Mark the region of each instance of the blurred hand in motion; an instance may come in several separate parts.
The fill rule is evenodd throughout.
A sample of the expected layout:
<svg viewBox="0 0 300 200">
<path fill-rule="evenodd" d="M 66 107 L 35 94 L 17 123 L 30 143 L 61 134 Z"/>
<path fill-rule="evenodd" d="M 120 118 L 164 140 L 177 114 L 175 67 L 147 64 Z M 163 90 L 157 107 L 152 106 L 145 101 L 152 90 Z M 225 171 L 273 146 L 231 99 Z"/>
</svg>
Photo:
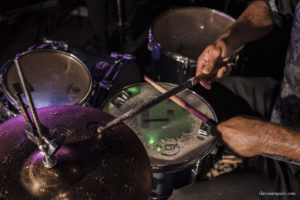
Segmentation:
<svg viewBox="0 0 300 200">
<path fill-rule="evenodd" d="M 217 129 L 211 130 L 215 133 L 221 134 L 222 139 L 229 148 L 237 154 L 241 156 L 250 157 L 262 154 L 263 152 L 264 141 L 264 137 L 261 131 L 266 123 L 264 122 L 253 118 L 241 117 L 234 117 L 230 119 L 219 124 L 216 128 Z"/>
<path fill-rule="evenodd" d="M 232 53 L 230 49 L 222 39 L 218 39 L 214 44 L 207 46 L 198 59 L 196 72 L 196 76 L 202 74 L 212 74 L 212 77 L 208 79 L 200 81 L 200 84 L 207 89 L 211 89 L 211 83 L 229 75 L 231 71 L 231 66 L 228 62 L 230 58 Z"/>
</svg>

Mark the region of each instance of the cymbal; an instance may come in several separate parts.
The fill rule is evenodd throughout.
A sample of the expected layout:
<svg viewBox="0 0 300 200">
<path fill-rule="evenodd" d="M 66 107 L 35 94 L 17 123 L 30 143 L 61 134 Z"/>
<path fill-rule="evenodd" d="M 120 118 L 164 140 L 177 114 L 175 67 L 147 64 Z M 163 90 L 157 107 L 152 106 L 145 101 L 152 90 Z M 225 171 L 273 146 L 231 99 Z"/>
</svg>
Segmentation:
<svg viewBox="0 0 300 200">
<path fill-rule="evenodd" d="M 26 137 L 24 130 L 27 126 L 24 117 L 20 115 L 7 121 L 0 125 L 0 199 L 60 199 L 58 200 L 97 199 L 106 200 L 111 199 L 138 200 L 147 199 L 151 188 L 151 170 L 149 160 L 146 152 L 142 144 L 134 132 L 122 123 L 103 133 L 103 135 L 100 139 L 96 139 L 96 130 L 98 126 L 112 120 L 113 117 L 96 109 L 77 106 L 53 106 L 55 107 L 42 108 L 37 111 L 41 123 L 49 129 L 47 137 L 52 139 L 61 134 L 65 134 L 65 140 L 63 145 L 55 155 L 58 163 L 54 168 L 49 169 L 44 167 L 42 163 L 43 155 L 38 150 L 37 146 Z"/>
</svg>

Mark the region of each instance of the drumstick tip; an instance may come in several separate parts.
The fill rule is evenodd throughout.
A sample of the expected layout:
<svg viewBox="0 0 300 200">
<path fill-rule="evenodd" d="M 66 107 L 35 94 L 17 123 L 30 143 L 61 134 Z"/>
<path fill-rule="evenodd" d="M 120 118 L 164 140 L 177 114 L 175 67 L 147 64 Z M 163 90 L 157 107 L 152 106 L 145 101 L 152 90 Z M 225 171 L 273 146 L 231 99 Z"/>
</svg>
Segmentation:
<svg viewBox="0 0 300 200">
<path fill-rule="evenodd" d="M 102 138 L 102 134 L 105 129 L 102 125 L 101 127 L 99 127 L 97 128 L 97 132 L 98 134 L 97 139 L 101 139 Z"/>
</svg>

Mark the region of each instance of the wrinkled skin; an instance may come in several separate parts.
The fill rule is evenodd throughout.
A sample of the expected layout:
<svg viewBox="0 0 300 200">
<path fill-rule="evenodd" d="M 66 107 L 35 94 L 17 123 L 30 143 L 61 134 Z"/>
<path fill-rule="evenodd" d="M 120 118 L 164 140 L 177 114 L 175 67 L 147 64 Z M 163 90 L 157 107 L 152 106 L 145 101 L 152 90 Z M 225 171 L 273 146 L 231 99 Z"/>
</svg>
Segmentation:
<svg viewBox="0 0 300 200">
<path fill-rule="evenodd" d="M 206 74 L 210 74 L 210 73 L 214 74 L 210 79 L 200 81 L 200 84 L 207 89 L 211 89 L 211 83 L 229 75 L 231 71 L 231 66 L 228 62 L 231 55 L 231 51 L 229 50 L 228 49 L 224 42 L 220 40 L 217 40 L 214 44 L 207 46 L 203 53 L 199 56 L 198 60 L 197 65 L 196 75 L 199 75 L 203 73 Z"/>
<path fill-rule="evenodd" d="M 253 118 L 243 117 L 238 117 L 234 117 L 230 119 L 219 124 L 214 131 L 216 135 L 217 134 L 221 134 L 221 138 L 232 151 L 241 156 L 250 157 L 262 154 L 263 152 L 261 147 L 263 146 L 264 139 L 261 135 L 260 130 L 265 123 Z"/>
</svg>

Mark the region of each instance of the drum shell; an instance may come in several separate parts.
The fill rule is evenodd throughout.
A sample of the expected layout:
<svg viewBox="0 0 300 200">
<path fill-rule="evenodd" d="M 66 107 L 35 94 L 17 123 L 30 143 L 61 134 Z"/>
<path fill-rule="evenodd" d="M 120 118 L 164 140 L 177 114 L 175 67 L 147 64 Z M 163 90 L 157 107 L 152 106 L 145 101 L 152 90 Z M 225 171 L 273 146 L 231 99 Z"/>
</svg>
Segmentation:
<svg viewBox="0 0 300 200">
<path fill-rule="evenodd" d="M 197 174 L 192 170 L 194 170 L 194 166 L 192 165 L 182 170 L 174 172 L 162 172 L 152 171 L 152 183 L 151 192 L 150 196 L 153 198 L 165 198 L 169 197 L 172 193 L 173 189 L 179 188 L 189 184 L 195 181 L 197 177 Z"/>
<path fill-rule="evenodd" d="M 150 75 L 152 78 L 154 80 L 162 82 L 177 83 L 182 83 L 188 79 L 189 78 L 194 76 L 196 72 L 196 65 L 197 65 L 196 61 L 192 60 L 188 58 L 185 58 L 181 57 L 186 60 L 184 60 L 171 57 L 164 52 L 160 51 L 158 48 L 154 47 L 153 49 L 152 47 L 151 58 Z"/>
<path fill-rule="evenodd" d="M 117 60 L 104 55 L 100 56 L 86 53 L 78 50 L 72 50 L 74 54 L 80 58 L 87 66 L 93 78 L 94 84 L 93 92 L 89 101 L 89 106 L 96 108 L 101 108 L 106 99 L 113 95 L 121 89 L 128 85 L 140 82 L 142 81 L 142 74 L 141 70 L 138 65 L 134 61 L 130 60 Z M 109 71 L 112 73 L 107 77 Z"/>
<path fill-rule="evenodd" d="M 83 51 L 79 49 L 69 47 L 71 53 L 77 57 L 84 63 L 85 63 L 90 73 L 95 84 L 94 90 L 97 90 L 97 87 L 99 87 L 99 83 L 109 84 L 108 86 L 109 96 L 114 94 L 124 87 L 131 84 L 138 83 L 143 81 L 141 69 L 134 60 L 120 60 L 112 58 L 107 55 L 103 55 L 93 54 Z M 110 75 L 114 77 L 105 78 L 106 74 L 115 63 L 119 63 L 117 67 L 120 67 L 120 70 L 118 74 L 114 74 L 114 72 Z M 98 107 L 104 102 L 99 102 L 97 106 Z"/>
<path fill-rule="evenodd" d="M 159 172 L 166 172 L 170 173 L 174 172 L 179 171 L 193 165 L 208 155 L 210 151 L 214 148 L 215 143 L 215 139 L 209 139 L 205 144 L 205 148 L 197 150 L 195 154 L 189 154 L 188 150 L 184 151 L 188 154 L 188 158 L 184 158 L 184 155 L 180 156 L 180 158 L 173 161 L 166 161 L 150 157 L 152 171 Z M 114 95 L 107 99 L 101 108 L 102 110 L 115 116 L 117 116 L 123 113 L 128 109 L 127 104 L 125 107 L 121 107 L 128 101 L 132 101 L 128 104 L 134 105 L 133 101 L 125 92 L 128 88 L 137 87 L 143 87 L 149 85 L 146 83 L 138 83 L 127 86 Z M 200 107 L 196 108 L 203 112 L 204 109 L 206 113 L 209 112 L 209 117 L 217 122 L 217 117 L 213 110 L 210 106 L 204 99 L 193 92 L 189 90 L 179 93 L 179 97 L 187 96 L 187 102 L 193 106 L 197 105 L 198 106 L 203 103 Z M 168 83 L 159 83 L 164 87 L 168 89 L 175 87 L 175 85 Z M 125 123 L 131 127 L 137 134 L 136 126 L 132 125 L 126 119 Z M 145 99 L 137 97 L 138 101 L 145 102 Z M 144 90 L 150 89 L 158 93 L 157 91 L 149 86 L 150 87 Z M 150 95 L 144 97 L 150 99 L 154 97 Z M 199 102 L 195 103 L 195 98 L 196 98 Z M 151 94 L 152 91 L 146 91 Z M 138 134 L 141 140 L 143 140 L 139 134 Z M 144 145 L 146 141 L 143 141 Z M 195 145 L 199 145 L 197 142 Z M 199 118 L 199 122 L 201 121 Z M 137 132 L 141 133 L 140 131 Z"/>
<path fill-rule="evenodd" d="M 166 198 L 171 195 L 173 189 L 182 187 L 193 182 L 198 177 L 198 173 L 203 174 L 204 169 L 201 168 L 205 165 L 207 156 L 215 146 L 215 140 L 212 140 L 207 146 L 191 150 L 194 152 L 200 152 L 193 154 L 194 156 L 190 157 L 188 152 L 181 156 L 175 162 L 172 160 L 168 161 L 168 157 L 165 161 L 157 160 L 158 158 L 147 145 L 142 132 L 146 130 L 151 134 L 151 130 L 153 131 L 156 129 L 151 125 L 148 127 L 130 124 L 132 123 L 126 120 L 125 123 L 137 134 L 144 144 L 150 159 L 152 174 L 152 180 L 151 199 L 157 199 Z M 129 85 L 107 100 L 103 105 L 102 110 L 116 116 L 121 114 L 126 111 L 126 108 L 136 105 L 133 103 L 136 96 L 137 101 L 142 103 L 146 100 L 138 96 L 140 95 L 130 97 L 126 92 L 127 89 L 135 88 L 140 87 L 142 96 L 147 96 L 148 100 L 153 98 L 151 90 L 157 91 L 150 86 L 148 87 L 142 87 L 146 85 L 146 83 L 139 83 L 137 84 Z M 206 101 L 192 92 L 190 91 L 179 95 L 180 97 L 187 96 L 186 101 L 194 106 L 203 112 L 209 112 L 199 105 L 191 100 L 191 99 L 195 98 L 205 104 L 210 111 L 210 117 L 217 121 L 216 116 L 212 109 Z M 187 117 L 184 115 L 180 115 L 178 110 L 174 107 L 169 107 L 167 103 L 162 105 L 168 107 L 160 107 L 159 112 L 164 113 L 174 108 L 174 114 L 181 118 Z M 149 119 L 163 119 L 165 115 L 161 114 L 157 115 L 150 110 Z M 167 83 L 158 83 L 168 89 L 175 87 L 175 85 Z M 144 115 L 144 121 L 148 119 L 145 114 L 141 113 L 141 122 Z M 165 123 L 177 123 L 176 118 L 169 118 L 171 119 L 175 119 L 175 121 L 170 121 Z M 166 127 L 160 127 L 170 133 Z M 140 126 L 138 133 L 135 127 Z M 119 109 L 123 111 L 120 113 L 115 111 Z M 150 93 L 143 94 L 143 91 L 147 91 Z M 179 145 L 183 145 L 184 144 L 178 141 Z M 157 121 L 153 121 L 153 123 L 160 123 Z M 175 131 L 180 132 L 176 127 Z M 193 135 L 198 133 L 192 132 Z M 144 127 L 144 130 L 140 130 Z M 184 152 L 184 147 L 182 149 Z"/>
<path fill-rule="evenodd" d="M 206 46 L 213 43 L 229 26 L 235 22 L 235 19 L 222 12 L 213 9 L 205 8 L 187 7 L 189 8 L 178 8 L 165 12 L 158 17 L 150 27 L 148 38 L 148 49 L 152 51 L 151 58 L 151 75 L 154 80 L 159 81 L 163 81 L 175 83 L 181 83 L 185 81 L 189 78 L 195 75 L 197 59 Z"/>
<path fill-rule="evenodd" d="M 41 49 L 37 50 L 33 50 L 24 52 L 18 55 L 19 62 L 26 80 L 30 85 L 33 84 L 32 88 L 28 88 L 34 90 L 32 93 L 35 104 L 37 108 L 45 107 L 55 105 L 82 105 L 88 100 L 91 94 L 93 84 L 91 76 L 86 66 L 82 61 L 72 54 L 63 51 L 50 49 Z M 13 83 L 20 83 L 17 75 L 13 71 L 14 62 L 11 59 L 5 66 L 2 76 L 2 88 L 6 97 L 15 108 L 17 108 L 17 104 L 14 95 Z M 30 57 L 35 57 L 39 60 L 36 61 L 30 66 Z M 43 58 L 47 58 L 47 54 L 50 55 L 48 62 L 43 63 Z M 44 91 L 49 93 L 49 98 L 43 95 Z M 25 103 L 27 102 L 24 94 L 22 94 L 22 98 Z M 65 95 L 66 96 L 61 102 L 59 98 Z M 62 81 L 64 83 L 61 87 L 58 81 Z M 41 62 L 41 68 L 35 63 Z M 25 58 L 25 64 L 21 63 L 23 58 Z M 49 67 L 49 66 L 54 66 L 52 71 Z M 77 79 L 83 83 L 76 83 Z M 64 69 L 59 70 L 59 67 L 64 67 Z M 66 84 L 71 85 L 68 89 Z M 37 98 L 34 97 L 36 91 Z M 63 61 L 65 57 L 67 60 Z M 57 97 L 56 95 L 61 95 Z"/>
</svg>

